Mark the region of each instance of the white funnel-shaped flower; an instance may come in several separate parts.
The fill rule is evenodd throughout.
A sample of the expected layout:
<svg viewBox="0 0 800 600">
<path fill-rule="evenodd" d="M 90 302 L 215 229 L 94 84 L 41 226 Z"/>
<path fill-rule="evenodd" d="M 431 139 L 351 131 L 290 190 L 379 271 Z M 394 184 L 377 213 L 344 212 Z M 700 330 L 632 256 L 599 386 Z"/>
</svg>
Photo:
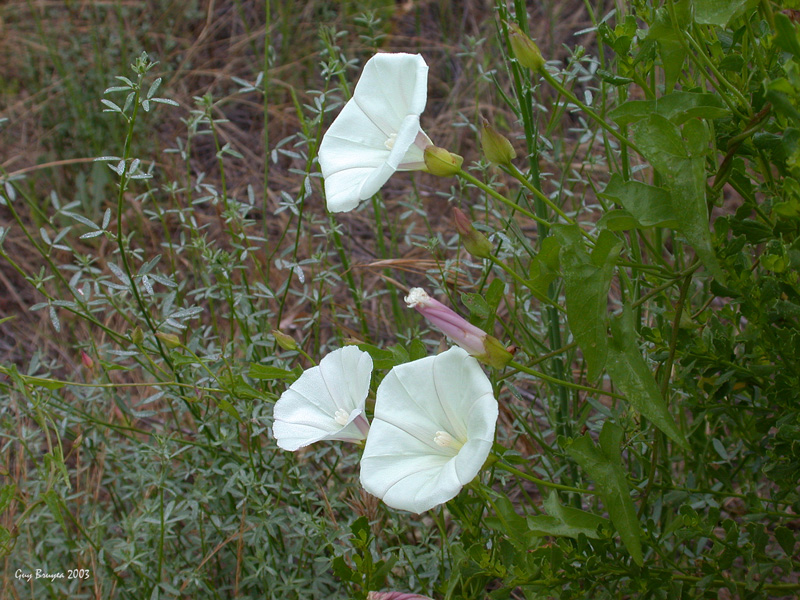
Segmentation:
<svg viewBox="0 0 800 600">
<path fill-rule="evenodd" d="M 427 66 L 422 56 L 402 53 L 374 55 L 366 64 L 353 95 L 323 137 L 318 154 L 325 185 L 328 211 L 335 212 L 349 211 L 378 192 L 396 170 L 425 170 L 424 149 L 433 143 L 420 127 L 419 118 L 425 107 L 427 96 Z"/>
<path fill-rule="evenodd" d="M 394 367 L 378 388 L 374 417 L 361 461 L 361 482 L 366 491 L 380 498 L 389 506 L 417 513 L 426 511 L 455 497 L 464 485 L 475 477 L 487 458 L 493 442 L 498 410 L 490 382 L 476 360 L 460 348 L 455 347 L 443 353 Z"/>
<path fill-rule="evenodd" d="M 308 369 L 284 392 L 274 407 L 273 434 L 280 448 L 293 451 L 321 440 L 359 441 L 364 439 L 369 428 L 364 412 L 372 371 L 372 358 L 354 346 L 348 346 L 329 353 L 323 358 L 318 366 Z"/>
</svg>

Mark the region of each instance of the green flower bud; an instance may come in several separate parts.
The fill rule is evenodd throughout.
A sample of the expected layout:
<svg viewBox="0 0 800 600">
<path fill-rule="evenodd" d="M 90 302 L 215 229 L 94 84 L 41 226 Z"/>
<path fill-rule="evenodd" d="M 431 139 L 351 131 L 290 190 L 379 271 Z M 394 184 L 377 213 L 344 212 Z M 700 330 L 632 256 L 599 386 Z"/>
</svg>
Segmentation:
<svg viewBox="0 0 800 600">
<path fill-rule="evenodd" d="M 481 355 L 476 355 L 477 359 L 490 366 L 499 369 L 504 368 L 513 358 L 513 354 L 507 350 L 499 340 L 488 334 L 484 340 L 485 353 Z"/>
<path fill-rule="evenodd" d="M 484 155 L 491 162 L 501 165 L 509 165 L 514 158 L 516 158 L 516 153 L 510 141 L 484 120 L 481 132 L 481 144 Z"/>
<path fill-rule="evenodd" d="M 509 25 L 509 39 L 512 51 L 518 62 L 524 67 L 536 72 L 541 70 L 545 67 L 545 62 L 539 49 L 535 42 L 522 31 L 517 25 L 513 23 Z"/>
<path fill-rule="evenodd" d="M 428 172 L 434 175 L 445 177 L 452 176 L 459 172 L 463 161 L 463 157 L 452 153 L 442 148 L 430 145 L 424 149 L 424 161 Z"/>
<path fill-rule="evenodd" d="M 271 332 L 274 337 L 276 342 L 282 349 L 292 351 L 297 349 L 297 344 L 295 340 L 290 336 L 276 329 Z"/>
<path fill-rule="evenodd" d="M 168 348 L 174 348 L 179 347 L 182 345 L 178 336 L 175 334 L 161 332 L 157 332 L 156 337 L 160 340 L 165 343 Z"/>
<path fill-rule="evenodd" d="M 141 345 L 144 339 L 144 335 L 142 329 L 138 326 L 132 330 L 130 334 L 130 338 L 133 344 L 138 346 Z"/>
<path fill-rule="evenodd" d="M 453 211 L 453 218 L 455 227 L 466 250 L 473 256 L 479 258 L 490 258 L 493 248 L 492 244 L 485 235 L 475 229 L 468 217 L 464 212 L 454 206 Z"/>
</svg>

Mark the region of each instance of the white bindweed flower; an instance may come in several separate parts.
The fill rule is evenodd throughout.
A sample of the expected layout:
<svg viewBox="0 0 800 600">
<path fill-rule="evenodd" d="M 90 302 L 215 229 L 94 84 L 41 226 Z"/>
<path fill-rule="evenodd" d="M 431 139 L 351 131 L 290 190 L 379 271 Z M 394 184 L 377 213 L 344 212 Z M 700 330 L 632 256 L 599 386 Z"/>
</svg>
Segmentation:
<svg viewBox="0 0 800 600">
<path fill-rule="evenodd" d="M 328 209 L 333 212 L 349 211 L 378 192 L 396 170 L 425 170 L 424 149 L 433 143 L 420 127 L 420 115 L 425 107 L 427 96 L 427 66 L 422 56 L 402 53 L 374 55 L 366 64 L 353 95 L 323 137 L 318 154 L 325 185 Z"/>
<path fill-rule="evenodd" d="M 451 499 L 476 476 L 487 458 L 493 442 L 498 410 L 490 382 L 476 360 L 460 348 L 454 347 L 446 352 L 394 367 L 378 387 L 374 417 L 361 461 L 361 482 L 366 491 L 380 498 L 390 507 L 421 513 Z"/>
<path fill-rule="evenodd" d="M 368 354 L 353 346 L 348 346 L 329 353 L 323 358 L 318 366 L 308 369 L 284 392 L 274 407 L 273 434 L 280 448 L 293 451 L 321 440 L 361 441 L 366 437 L 369 425 L 363 413 L 371 379 L 372 359 Z"/>
</svg>

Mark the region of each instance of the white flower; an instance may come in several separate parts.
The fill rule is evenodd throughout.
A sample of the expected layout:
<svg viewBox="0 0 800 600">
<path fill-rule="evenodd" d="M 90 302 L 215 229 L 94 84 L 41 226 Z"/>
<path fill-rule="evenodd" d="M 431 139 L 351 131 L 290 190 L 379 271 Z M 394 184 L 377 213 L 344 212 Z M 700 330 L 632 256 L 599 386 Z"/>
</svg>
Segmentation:
<svg viewBox="0 0 800 600">
<path fill-rule="evenodd" d="M 374 417 L 361 461 L 361 482 L 366 491 L 380 498 L 390 507 L 421 513 L 455 497 L 463 486 L 475 477 L 486 460 L 493 442 L 498 410 L 490 382 L 476 360 L 460 348 L 454 347 L 444 353 L 397 366 L 391 370 L 378 388 Z"/>
<path fill-rule="evenodd" d="M 372 369 L 372 358 L 354 346 L 348 346 L 329 353 L 320 362 L 319 366 L 308 369 L 284 392 L 274 407 L 273 434 L 280 448 L 293 451 L 321 440 L 361 441 L 366 437 L 369 426 L 363 413 L 370 382 Z"/>
<path fill-rule="evenodd" d="M 396 170 L 421 170 L 425 168 L 424 149 L 433 143 L 420 127 L 419 118 L 425 107 L 427 96 L 427 66 L 421 55 L 384 53 L 373 56 L 366 64 L 353 95 L 323 137 L 318 154 L 325 185 L 328 209 L 333 212 L 349 211 L 376 193 Z"/>
</svg>

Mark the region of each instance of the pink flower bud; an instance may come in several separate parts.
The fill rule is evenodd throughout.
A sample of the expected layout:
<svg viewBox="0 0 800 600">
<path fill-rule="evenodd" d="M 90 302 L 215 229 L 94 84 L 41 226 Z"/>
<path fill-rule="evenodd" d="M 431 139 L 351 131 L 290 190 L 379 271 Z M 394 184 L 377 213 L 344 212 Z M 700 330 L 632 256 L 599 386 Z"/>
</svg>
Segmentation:
<svg viewBox="0 0 800 600">
<path fill-rule="evenodd" d="M 83 364 L 86 368 L 91 370 L 94 366 L 94 362 L 92 358 L 83 350 L 81 350 L 81 360 Z"/>
<path fill-rule="evenodd" d="M 506 351 L 498 340 L 470 323 L 460 315 L 440 302 L 432 298 L 422 288 L 412 288 L 405 298 L 408 307 L 414 308 L 434 326 L 467 352 L 479 360 L 496 368 L 502 368 L 512 359 L 512 355 Z"/>
</svg>

